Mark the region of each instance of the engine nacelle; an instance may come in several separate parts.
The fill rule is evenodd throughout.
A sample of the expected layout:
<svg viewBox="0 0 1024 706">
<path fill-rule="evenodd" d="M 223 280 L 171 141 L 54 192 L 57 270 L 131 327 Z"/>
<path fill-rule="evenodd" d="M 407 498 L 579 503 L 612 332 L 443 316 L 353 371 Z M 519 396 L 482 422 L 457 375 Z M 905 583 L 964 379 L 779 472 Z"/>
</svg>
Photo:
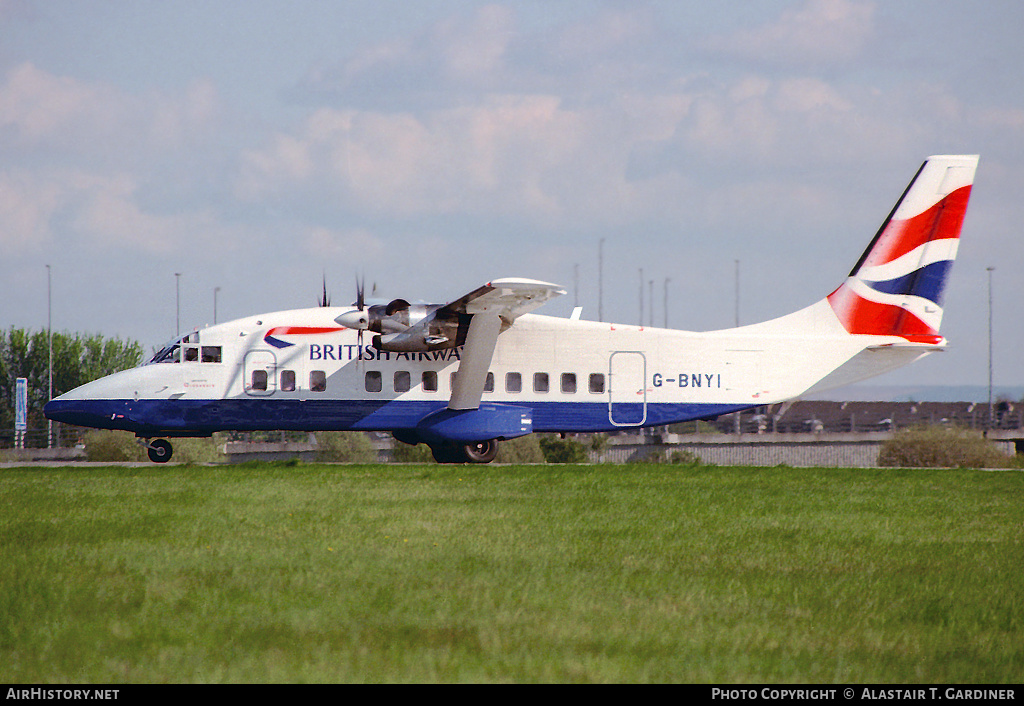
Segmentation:
<svg viewBox="0 0 1024 706">
<path fill-rule="evenodd" d="M 377 350 L 399 352 L 425 352 L 449 349 L 464 344 L 471 315 L 457 313 L 438 304 L 412 305 L 402 299 L 396 299 L 385 305 L 381 304 L 346 312 L 334 319 L 341 325 L 359 330 L 368 330 L 378 333 L 372 340 L 372 344 Z"/>
<path fill-rule="evenodd" d="M 373 336 L 372 344 L 377 350 L 397 352 L 426 352 L 453 348 L 464 343 L 469 323 L 460 324 L 460 317 L 444 318 L 437 316 L 436 311 L 428 322 L 399 332 Z"/>
<path fill-rule="evenodd" d="M 382 334 L 397 333 L 403 331 L 420 322 L 433 310 L 441 307 L 437 305 L 411 305 L 403 299 L 396 299 L 385 305 L 374 305 L 368 308 L 369 318 L 367 329 Z"/>
</svg>

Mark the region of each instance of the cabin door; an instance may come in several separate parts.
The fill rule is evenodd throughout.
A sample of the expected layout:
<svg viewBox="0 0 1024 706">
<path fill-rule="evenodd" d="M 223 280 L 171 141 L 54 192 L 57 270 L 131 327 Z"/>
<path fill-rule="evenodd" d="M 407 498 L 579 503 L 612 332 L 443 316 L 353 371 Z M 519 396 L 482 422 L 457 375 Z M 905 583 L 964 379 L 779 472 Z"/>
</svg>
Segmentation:
<svg viewBox="0 0 1024 706">
<path fill-rule="evenodd" d="M 262 350 L 252 350 L 245 355 L 243 368 L 245 393 L 252 396 L 270 396 L 276 391 L 276 356 L 272 351 Z"/>
<path fill-rule="evenodd" d="M 646 421 L 647 407 L 646 380 L 646 360 L 643 353 L 632 351 L 618 351 L 611 354 L 609 365 L 609 421 L 616 426 L 640 426 Z"/>
</svg>

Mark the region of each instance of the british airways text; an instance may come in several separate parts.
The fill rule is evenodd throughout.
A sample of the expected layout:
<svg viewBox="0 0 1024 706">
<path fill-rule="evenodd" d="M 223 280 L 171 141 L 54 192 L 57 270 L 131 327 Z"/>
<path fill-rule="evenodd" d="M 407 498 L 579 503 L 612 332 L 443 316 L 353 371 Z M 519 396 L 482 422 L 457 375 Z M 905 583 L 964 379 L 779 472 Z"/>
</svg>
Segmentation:
<svg viewBox="0 0 1024 706">
<path fill-rule="evenodd" d="M 363 360 L 405 360 L 431 362 L 436 361 L 445 362 L 453 360 L 461 360 L 460 348 L 456 348 L 427 352 L 398 352 L 380 351 L 370 345 L 361 346 L 357 344 L 309 344 L 309 360 L 333 360 L 340 361 Z"/>
</svg>

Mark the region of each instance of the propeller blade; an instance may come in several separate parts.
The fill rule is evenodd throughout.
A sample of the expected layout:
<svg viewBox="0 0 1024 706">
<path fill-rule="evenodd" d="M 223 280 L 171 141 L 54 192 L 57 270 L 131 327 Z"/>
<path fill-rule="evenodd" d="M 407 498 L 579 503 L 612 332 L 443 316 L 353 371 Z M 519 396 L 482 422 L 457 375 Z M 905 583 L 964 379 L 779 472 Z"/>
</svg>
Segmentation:
<svg viewBox="0 0 1024 706">
<path fill-rule="evenodd" d="M 330 300 L 327 293 L 326 286 L 326 278 L 324 274 L 323 283 L 322 296 L 318 303 L 320 307 L 330 307 Z"/>
</svg>

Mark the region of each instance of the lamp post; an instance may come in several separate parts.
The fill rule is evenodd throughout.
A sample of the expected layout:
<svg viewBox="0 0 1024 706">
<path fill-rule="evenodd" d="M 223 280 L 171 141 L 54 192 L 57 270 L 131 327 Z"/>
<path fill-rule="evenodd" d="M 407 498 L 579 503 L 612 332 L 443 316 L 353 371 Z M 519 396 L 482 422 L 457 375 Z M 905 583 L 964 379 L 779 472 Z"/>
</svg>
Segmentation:
<svg viewBox="0 0 1024 706">
<path fill-rule="evenodd" d="M 654 314 L 653 297 L 653 293 L 654 279 L 648 281 L 649 288 L 648 290 L 649 294 L 648 298 L 649 304 L 649 323 L 650 327 L 654 328 Z"/>
<path fill-rule="evenodd" d="M 603 249 L 605 238 L 599 239 L 598 260 L 598 320 L 603 322 Z"/>
<path fill-rule="evenodd" d="M 669 327 L 668 308 L 668 286 L 671 279 L 666 277 L 664 281 L 663 306 L 664 320 L 664 326 L 666 329 Z"/>
<path fill-rule="evenodd" d="M 176 283 L 176 337 L 180 337 L 180 279 L 181 273 L 175 273 Z"/>
<path fill-rule="evenodd" d="M 47 330 L 48 334 L 48 400 L 52 400 L 53 396 L 53 357 L 52 334 L 52 298 L 51 275 L 51 266 L 46 264 L 47 276 L 48 322 Z M 53 433 L 52 432 L 52 420 L 47 419 L 47 449 L 52 448 Z"/>
<path fill-rule="evenodd" d="M 574 266 L 574 308 L 579 307 L 579 265 L 577 262 Z"/>
<path fill-rule="evenodd" d="M 644 305 L 643 297 L 644 299 L 644 279 L 643 270 L 641 267 L 639 270 L 639 319 L 638 324 L 642 329 L 643 325 Z"/>
<path fill-rule="evenodd" d="M 986 268 L 988 275 L 988 420 L 985 432 L 987 437 L 988 430 L 992 428 L 994 419 L 993 408 L 993 308 L 992 281 L 992 273 L 995 268 L 990 266 Z"/>
<path fill-rule="evenodd" d="M 738 329 L 740 325 L 739 307 L 740 287 L 740 262 L 738 258 L 735 261 L 735 325 Z"/>
</svg>

